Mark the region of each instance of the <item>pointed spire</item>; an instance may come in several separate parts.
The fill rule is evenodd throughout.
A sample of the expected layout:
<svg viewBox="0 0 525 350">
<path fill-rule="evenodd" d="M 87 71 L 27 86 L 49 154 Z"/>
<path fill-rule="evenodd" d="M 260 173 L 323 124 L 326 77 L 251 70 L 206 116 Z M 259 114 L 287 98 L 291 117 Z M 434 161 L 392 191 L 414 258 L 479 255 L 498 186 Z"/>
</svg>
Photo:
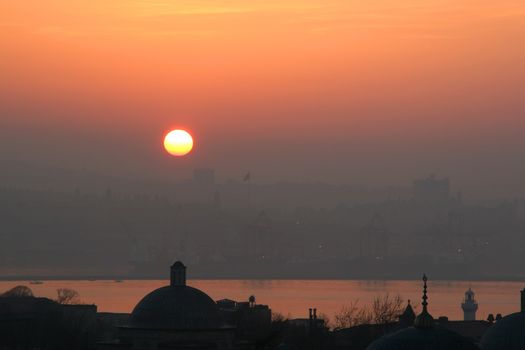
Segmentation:
<svg viewBox="0 0 525 350">
<path fill-rule="evenodd" d="M 424 273 L 422 281 L 424 282 L 423 287 L 422 305 L 423 307 L 422 311 L 416 318 L 414 324 L 415 328 L 425 329 L 432 328 L 434 324 L 434 320 L 432 316 L 428 312 L 427 308 L 428 304 L 427 299 L 428 301 L 427 290 L 427 282 L 428 278 Z"/>
<path fill-rule="evenodd" d="M 410 299 L 409 299 L 406 307 L 403 313 L 399 316 L 399 320 L 400 324 L 404 327 L 408 327 L 414 325 L 414 323 L 416 316 L 411 305 L 411 303 Z"/>
<path fill-rule="evenodd" d="M 427 312 L 427 308 L 428 302 L 427 303 L 428 298 L 427 293 L 427 282 L 428 278 L 427 278 L 426 274 L 424 274 L 422 279 L 424 283 L 423 290 L 423 296 L 422 298 L 423 312 Z"/>
</svg>

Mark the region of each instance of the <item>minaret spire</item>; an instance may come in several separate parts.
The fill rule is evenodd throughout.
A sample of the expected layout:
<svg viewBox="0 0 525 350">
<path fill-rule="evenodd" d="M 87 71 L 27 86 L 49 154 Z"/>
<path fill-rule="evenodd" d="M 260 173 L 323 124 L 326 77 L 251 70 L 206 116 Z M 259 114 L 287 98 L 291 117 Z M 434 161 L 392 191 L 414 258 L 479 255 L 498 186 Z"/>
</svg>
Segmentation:
<svg viewBox="0 0 525 350">
<path fill-rule="evenodd" d="M 422 279 L 424 283 L 423 290 L 422 304 L 423 308 L 423 312 L 429 313 L 428 312 L 427 307 L 428 304 L 427 299 L 428 301 L 427 290 L 427 282 L 428 278 L 427 278 L 426 274 L 424 274 Z"/>
<path fill-rule="evenodd" d="M 422 280 L 423 280 L 423 289 L 422 304 L 423 308 L 421 313 L 416 317 L 414 324 L 415 328 L 426 329 L 434 327 L 434 319 L 429 313 L 427 308 L 428 304 L 427 299 L 428 301 L 427 290 L 427 282 L 428 278 L 424 273 Z"/>
</svg>

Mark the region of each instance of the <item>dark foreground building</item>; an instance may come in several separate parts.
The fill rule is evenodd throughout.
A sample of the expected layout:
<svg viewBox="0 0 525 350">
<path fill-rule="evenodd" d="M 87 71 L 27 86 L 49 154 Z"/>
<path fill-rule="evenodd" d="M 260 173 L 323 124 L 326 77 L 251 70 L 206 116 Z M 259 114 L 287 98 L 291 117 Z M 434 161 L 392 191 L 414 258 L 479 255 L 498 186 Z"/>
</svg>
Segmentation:
<svg viewBox="0 0 525 350">
<path fill-rule="evenodd" d="M 25 349 L 58 350 L 82 349 L 89 350 L 93 349 L 95 342 L 97 330 L 97 307 L 93 305 L 62 305 L 50 299 L 30 296 L 0 296 L 0 350 L 14 349 L 19 350 Z"/>
<path fill-rule="evenodd" d="M 434 319 L 429 313 L 427 309 L 427 279 L 425 275 L 423 278 L 424 283 L 423 292 L 422 312 L 416 318 L 413 326 L 401 330 L 384 336 L 372 343 L 366 350 L 475 350 L 479 349 L 475 344 L 466 338 L 441 326 L 437 325 Z"/>
<path fill-rule="evenodd" d="M 520 312 L 513 313 L 504 317 L 489 328 L 483 337 L 480 345 L 482 350 L 521 350 L 525 349 L 525 289 L 521 291 L 521 308 Z"/>
</svg>

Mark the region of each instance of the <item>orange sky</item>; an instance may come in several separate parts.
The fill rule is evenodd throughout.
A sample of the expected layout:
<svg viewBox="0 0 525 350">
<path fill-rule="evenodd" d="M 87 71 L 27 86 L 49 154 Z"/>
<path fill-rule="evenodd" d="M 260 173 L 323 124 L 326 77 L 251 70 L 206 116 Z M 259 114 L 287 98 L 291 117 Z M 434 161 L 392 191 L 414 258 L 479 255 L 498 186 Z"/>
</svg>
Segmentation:
<svg viewBox="0 0 525 350">
<path fill-rule="evenodd" d="M 511 181 L 516 186 L 525 173 L 522 156 L 525 115 L 525 2 L 521 0 L 375 0 L 255 1 L 83 0 L 18 1 L 0 0 L 0 156 L 98 168 L 102 171 L 111 171 L 117 157 L 126 171 L 164 172 L 167 161 L 159 150 L 163 133 L 171 126 L 184 126 L 196 135 L 196 150 L 184 169 L 204 165 L 213 166 L 228 177 L 250 168 L 259 174 L 261 180 L 294 179 L 348 182 L 398 183 L 429 172 L 446 173 L 464 182 L 487 169 L 506 169 L 480 179 L 479 187 L 500 181 Z"/>
</svg>

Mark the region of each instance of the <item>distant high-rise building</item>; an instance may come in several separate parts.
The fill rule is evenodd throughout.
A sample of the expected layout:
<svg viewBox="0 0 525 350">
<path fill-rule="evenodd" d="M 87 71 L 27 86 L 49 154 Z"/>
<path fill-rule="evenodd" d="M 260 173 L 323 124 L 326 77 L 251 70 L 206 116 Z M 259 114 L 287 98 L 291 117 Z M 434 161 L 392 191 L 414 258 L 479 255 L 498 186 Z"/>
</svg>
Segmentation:
<svg viewBox="0 0 525 350">
<path fill-rule="evenodd" d="M 476 295 L 475 294 L 470 287 L 465 293 L 465 297 L 463 302 L 461 305 L 462 309 L 464 313 L 464 320 L 467 321 L 471 321 L 476 320 L 476 313 L 478 308 L 478 304 L 474 297 Z"/>
<path fill-rule="evenodd" d="M 440 203 L 448 201 L 450 198 L 450 180 L 447 178 L 439 179 L 434 175 L 430 175 L 428 178 L 415 180 L 413 184 L 413 191 L 414 199 L 419 202 L 430 203 Z"/>
<path fill-rule="evenodd" d="M 193 180 L 195 184 L 202 185 L 211 185 L 215 184 L 215 173 L 213 169 L 205 168 L 197 168 L 199 169 L 194 169 L 193 174 Z"/>
</svg>

